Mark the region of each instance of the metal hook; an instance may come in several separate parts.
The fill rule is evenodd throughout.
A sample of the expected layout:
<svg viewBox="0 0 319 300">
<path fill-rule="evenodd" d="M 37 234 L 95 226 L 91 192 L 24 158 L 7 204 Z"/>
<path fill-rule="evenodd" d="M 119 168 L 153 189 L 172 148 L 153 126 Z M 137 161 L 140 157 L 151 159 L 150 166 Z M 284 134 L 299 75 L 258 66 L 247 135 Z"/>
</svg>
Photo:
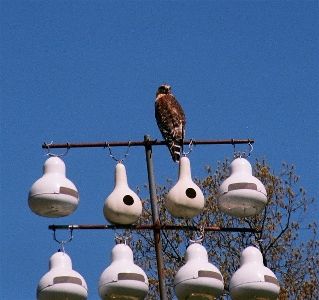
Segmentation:
<svg viewBox="0 0 319 300">
<path fill-rule="evenodd" d="M 189 151 L 188 152 L 184 152 L 183 150 L 183 156 L 186 156 L 191 153 L 196 145 L 196 143 L 194 139 L 191 139 L 189 144 L 188 147 L 189 147 Z"/>
<path fill-rule="evenodd" d="M 124 155 L 124 158 L 120 159 L 117 159 L 112 153 L 111 147 L 110 146 L 108 142 L 105 142 L 105 144 L 104 149 L 106 146 L 107 145 L 111 158 L 118 162 L 118 163 L 122 163 L 122 161 L 124 161 L 127 157 L 129 154 L 129 150 L 131 142 L 129 140 L 128 142 L 128 146 L 126 151 Z"/>
<path fill-rule="evenodd" d="M 48 153 L 46 155 L 50 156 L 51 157 L 62 157 L 66 155 L 67 155 L 68 152 L 70 148 L 70 144 L 68 142 L 67 145 L 67 149 L 65 153 L 61 154 L 55 154 L 50 152 L 50 145 L 54 144 L 53 143 L 53 142 L 52 140 L 50 144 L 44 143 L 44 144 L 47 149 Z"/>
<path fill-rule="evenodd" d="M 234 156 L 233 154 L 234 159 L 239 158 L 248 158 L 251 154 L 253 150 L 253 146 L 249 140 L 248 139 L 248 144 L 250 148 L 248 154 L 247 154 L 245 149 L 243 152 L 238 151 L 237 153 L 236 150 L 235 143 L 231 143 L 233 144 L 234 152 Z"/>
<path fill-rule="evenodd" d="M 258 249 L 261 250 L 260 244 L 261 245 L 263 243 L 264 239 L 261 237 L 257 238 L 256 235 L 254 235 L 250 237 L 248 241 L 247 239 L 247 246 L 249 246 L 249 244 L 252 245 Z"/>
<path fill-rule="evenodd" d="M 64 245 L 67 243 L 71 242 L 73 238 L 73 229 L 71 228 L 69 229 L 70 233 L 70 237 L 69 240 L 63 240 L 61 241 L 57 239 L 56 234 L 56 229 L 53 229 L 53 237 L 55 241 L 61 245 L 63 253 L 64 251 L 65 253 Z"/>
<path fill-rule="evenodd" d="M 249 141 L 250 150 L 248 156 L 250 156 L 250 154 L 251 154 L 253 150 L 253 146 L 251 142 Z"/>
<path fill-rule="evenodd" d="M 199 233 L 198 235 L 196 231 L 195 233 L 197 237 L 196 239 L 190 239 L 190 242 L 195 243 L 199 243 L 201 244 L 204 238 L 205 232 L 204 228 L 205 227 L 201 226 L 199 231 L 200 235 Z"/>
<path fill-rule="evenodd" d="M 115 235 L 115 239 L 120 241 L 120 243 L 125 243 L 123 244 L 127 245 L 127 240 L 128 240 L 133 236 L 131 235 L 130 235 L 126 237 L 117 235 L 116 233 Z"/>
</svg>

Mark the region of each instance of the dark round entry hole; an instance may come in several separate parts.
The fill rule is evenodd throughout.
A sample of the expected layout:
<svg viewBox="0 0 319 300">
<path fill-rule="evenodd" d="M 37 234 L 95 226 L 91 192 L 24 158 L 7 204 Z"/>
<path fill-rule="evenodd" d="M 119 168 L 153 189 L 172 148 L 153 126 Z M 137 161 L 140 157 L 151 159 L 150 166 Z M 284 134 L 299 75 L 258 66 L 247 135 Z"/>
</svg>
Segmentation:
<svg viewBox="0 0 319 300">
<path fill-rule="evenodd" d="M 123 202 L 127 205 L 129 206 L 133 204 L 134 202 L 134 201 L 133 197 L 129 195 L 125 195 L 123 198 Z"/>
<path fill-rule="evenodd" d="M 186 190 L 186 194 L 188 198 L 195 198 L 196 196 L 196 191 L 192 188 L 187 188 Z"/>
</svg>

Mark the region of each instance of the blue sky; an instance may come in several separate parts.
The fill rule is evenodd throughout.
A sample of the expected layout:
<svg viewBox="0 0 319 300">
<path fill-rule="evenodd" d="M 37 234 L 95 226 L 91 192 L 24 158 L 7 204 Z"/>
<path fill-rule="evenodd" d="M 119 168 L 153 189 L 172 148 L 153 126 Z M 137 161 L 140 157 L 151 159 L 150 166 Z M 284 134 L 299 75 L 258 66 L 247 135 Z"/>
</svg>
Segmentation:
<svg viewBox="0 0 319 300">
<path fill-rule="evenodd" d="M 42 218 L 31 212 L 27 202 L 29 188 L 42 174 L 42 167 L 47 157 L 41 146 L 44 142 L 50 143 L 120 141 L 142 141 L 145 134 L 150 134 L 153 139 L 161 139 L 154 117 L 154 104 L 156 88 L 163 83 L 170 83 L 173 93 L 182 105 L 187 117 L 186 139 L 255 139 L 254 149 L 250 161 L 265 156 L 272 167 L 279 173 L 282 161 L 294 164 L 302 186 L 307 190 L 309 197 L 318 195 L 318 1 L 59 1 L 14 1 L 0 0 L 0 39 L 1 163 L 1 240 L 0 299 L 34 299 L 38 281 L 48 270 L 49 257 L 60 248 L 47 228 L 51 224 L 106 224 L 103 214 L 103 203 L 112 190 L 115 162 L 110 158 L 107 148 L 71 149 L 63 159 L 67 169 L 67 177 L 73 181 L 80 193 L 80 204 L 75 213 L 68 217 L 57 219 Z M 98 299 L 97 284 L 100 275 L 108 265 L 110 252 L 114 245 L 114 231 L 75 231 L 74 240 L 64 248 L 72 259 L 74 268 L 85 278 L 89 288 L 89 300 Z M 204 164 L 216 166 L 216 162 L 232 155 L 232 146 L 197 146 L 190 156 L 193 176 L 204 176 Z M 132 189 L 147 182 L 144 148 L 132 147 L 125 162 L 129 184 Z M 177 180 L 178 165 L 172 163 L 166 147 L 155 147 L 154 152 L 155 176 L 158 183 L 164 183 L 167 177 Z M 114 156 L 123 157 L 126 148 L 113 148 Z M 319 217 L 315 206 L 309 216 L 309 221 Z M 58 232 L 61 239 L 68 239 L 67 232 Z M 65 150 L 54 150 L 55 154 Z"/>
</svg>

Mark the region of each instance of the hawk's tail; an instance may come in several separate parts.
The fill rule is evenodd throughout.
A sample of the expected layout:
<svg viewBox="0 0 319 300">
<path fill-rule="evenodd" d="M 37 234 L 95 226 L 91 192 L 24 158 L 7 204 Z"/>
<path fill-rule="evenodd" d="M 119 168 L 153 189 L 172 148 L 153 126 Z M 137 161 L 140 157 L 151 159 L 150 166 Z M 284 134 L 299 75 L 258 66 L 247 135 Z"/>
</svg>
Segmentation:
<svg viewBox="0 0 319 300">
<path fill-rule="evenodd" d="M 172 158 L 174 162 L 179 162 L 181 154 L 182 154 L 183 148 L 183 140 L 179 141 L 174 141 L 169 143 L 168 145 Z"/>
</svg>

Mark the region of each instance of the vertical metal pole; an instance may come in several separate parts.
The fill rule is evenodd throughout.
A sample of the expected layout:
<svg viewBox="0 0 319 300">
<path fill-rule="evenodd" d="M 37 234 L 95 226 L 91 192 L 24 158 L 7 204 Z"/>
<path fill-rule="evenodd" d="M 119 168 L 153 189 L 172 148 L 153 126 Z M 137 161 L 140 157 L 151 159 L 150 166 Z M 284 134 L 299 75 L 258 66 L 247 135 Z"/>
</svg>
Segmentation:
<svg viewBox="0 0 319 300">
<path fill-rule="evenodd" d="M 157 262 L 157 267 L 159 284 L 160 300 L 167 300 L 167 296 L 165 284 L 164 267 L 163 257 L 162 250 L 162 244 L 160 234 L 160 223 L 157 205 L 156 185 L 155 183 L 154 170 L 152 156 L 152 144 L 147 142 L 152 140 L 149 135 L 145 135 L 144 137 L 146 156 L 148 176 L 150 195 L 152 214 L 153 221 L 154 227 L 154 239 L 156 256 Z"/>
</svg>

